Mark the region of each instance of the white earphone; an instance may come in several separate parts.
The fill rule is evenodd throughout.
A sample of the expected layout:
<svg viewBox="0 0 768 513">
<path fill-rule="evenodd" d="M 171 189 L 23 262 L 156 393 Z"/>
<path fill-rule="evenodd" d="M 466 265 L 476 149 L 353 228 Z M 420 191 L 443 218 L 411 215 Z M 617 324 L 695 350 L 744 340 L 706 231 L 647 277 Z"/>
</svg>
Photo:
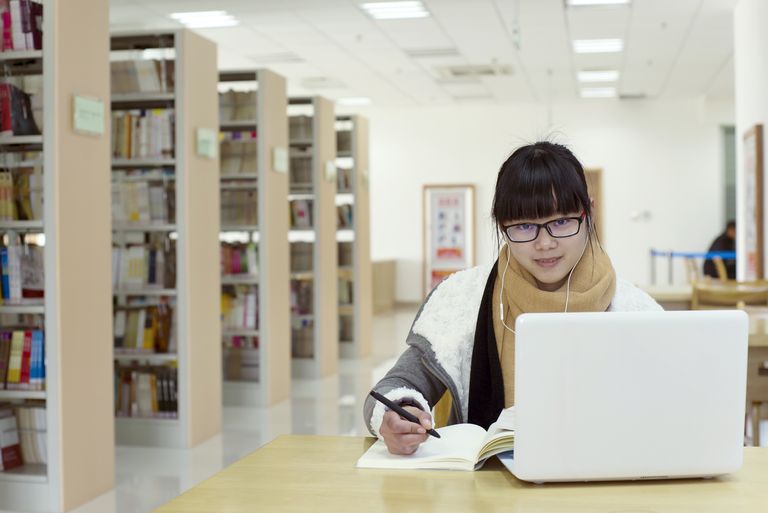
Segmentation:
<svg viewBox="0 0 768 513">
<path fill-rule="evenodd" d="M 504 284 L 506 273 L 508 269 L 509 260 L 511 256 L 509 249 L 509 242 L 505 242 L 505 247 L 507 251 L 507 258 L 505 268 L 503 273 L 499 296 L 500 314 L 500 319 L 504 328 L 516 335 L 514 330 L 507 325 L 504 320 L 503 293 Z M 585 241 L 585 244 L 581 254 L 578 260 L 569 273 L 567 281 L 565 307 L 563 312 L 567 312 L 569 300 L 570 288 L 570 283 L 572 275 L 576 267 L 579 263 L 584 253 L 589 242 L 589 234 Z"/>
</svg>

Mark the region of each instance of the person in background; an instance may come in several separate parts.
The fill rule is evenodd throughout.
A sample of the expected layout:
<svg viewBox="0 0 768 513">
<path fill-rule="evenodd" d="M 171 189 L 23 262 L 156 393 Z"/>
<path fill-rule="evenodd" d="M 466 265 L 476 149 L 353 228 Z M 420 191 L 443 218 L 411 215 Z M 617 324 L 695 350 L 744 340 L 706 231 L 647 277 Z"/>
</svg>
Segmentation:
<svg viewBox="0 0 768 513">
<path fill-rule="evenodd" d="M 717 236 L 710 246 L 708 252 L 734 252 L 736 239 L 736 225 L 735 221 L 731 220 L 727 224 L 724 232 Z M 714 262 L 710 259 L 706 259 L 703 266 L 703 274 L 710 277 L 719 278 Z M 724 262 L 727 272 L 728 279 L 736 280 L 736 263 L 735 259 L 724 259 Z"/>
<path fill-rule="evenodd" d="M 595 235 L 590 198 L 582 165 L 567 147 L 549 142 L 538 142 L 518 148 L 502 165 L 497 178 L 492 214 L 496 226 L 503 239 L 496 262 L 452 274 L 435 288 L 421 307 L 407 338 L 408 347 L 391 370 L 373 389 L 416 416 L 421 424 L 410 423 L 369 396 L 364 404 L 364 418 L 371 433 L 384 439 L 390 453 L 405 455 L 414 453 L 427 437 L 426 430 L 433 426 L 430 411 L 446 391 L 450 391 L 452 402 L 449 424 L 469 422 L 486 428 L 499 417 L 501 410 L 514 405 L 514 376 L 515 318 L 525 312 L 587 312 L 661 310 L 660 306 L 644 292 L 628 282 L 617 278 L 610 260 Z"/>
</svg>

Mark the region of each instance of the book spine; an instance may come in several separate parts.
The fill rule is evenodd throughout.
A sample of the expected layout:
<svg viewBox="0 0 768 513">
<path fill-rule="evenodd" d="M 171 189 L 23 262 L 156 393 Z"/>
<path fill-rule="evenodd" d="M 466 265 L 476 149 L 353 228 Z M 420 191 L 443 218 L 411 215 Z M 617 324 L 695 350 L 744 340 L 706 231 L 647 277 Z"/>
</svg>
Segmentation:
<svg viewBox="0 0 768 513">
<path fill-rule="evenodd" d="M 22 363 L 19 384 L 21 389 L 26 390 L 30 388 L 30 371 L 32 355 L 32 336 L 30 331 L 25 331 L 23 334 L 24 338 L 22 358 Z"/>
<path fill-rule="evenodd" d="M 9 271 L 8 248 L 4 246 L 0 248 L 0 263 L 2 275 L 1 274 L 2 288 L 2 296 L 4 300 L 10 299 L 10 282 Z"/>
</svg>

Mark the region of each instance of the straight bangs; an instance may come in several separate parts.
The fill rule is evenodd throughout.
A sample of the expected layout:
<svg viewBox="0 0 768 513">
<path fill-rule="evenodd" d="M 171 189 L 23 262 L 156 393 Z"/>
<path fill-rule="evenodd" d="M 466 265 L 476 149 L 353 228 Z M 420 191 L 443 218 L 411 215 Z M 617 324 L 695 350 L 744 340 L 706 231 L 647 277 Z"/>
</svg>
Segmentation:
<svg viewBox="0 0 768 513">
<path fill-rule="evenodd" d="M 543 149 L 534 149 L 524 152 L 516 151 L 502 166 L 497 182 L 495 194 L 493 215 L 497 223 L 507 223 L 523 220 L 532 220 L 584 211 L 590 217 L 590 203 L 582 167 L 575 158 L 571 159 Z"/>
</svg>

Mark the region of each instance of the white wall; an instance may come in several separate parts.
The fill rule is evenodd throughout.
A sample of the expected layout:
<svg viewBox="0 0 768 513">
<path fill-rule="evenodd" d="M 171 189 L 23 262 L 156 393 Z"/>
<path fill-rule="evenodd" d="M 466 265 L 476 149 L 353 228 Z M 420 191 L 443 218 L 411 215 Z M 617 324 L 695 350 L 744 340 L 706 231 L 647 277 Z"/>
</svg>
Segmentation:
<svg viewBox="0 0 768 513">
<path fill-rule="evenodd" d="M 423 107 L 406 109 L 366 109 L 371 121 L 371 167 L 370 171 L 372 258 L 398 260 L 396 295 L 397 301 L 420 301 L 422 249 L 421 188 L 424 183 L 476 183 L 477 200 L 477 245 L 478 263 L 490 262 L 496 255 L 490 213 L 496 175 L 501 164 L 517 146 L 545 137 L 568 145 L 585 166 L 604 169 L 604 242 L 619 275 L 641 285 L 650 281 L 649 247 L 702 252 L 723 228 L 723 174 L 720 125 L 733 123 L 733 105 L 709 104 L 701 100 L 674 101 L 595 101 L 553 106 L 551 131 L 546 106 L 536 105 Z M 633 212 L 651 212 L 648 220 L 632 220 Z M 682 265 L 675 269 L 676 281 L 684 280 Z"/>
<path fill-rule="evenodd" d="M 768 117 L 768 60 L 765 56 L 765 50 L 768 45 L 768 35 L 763 24 L 768 17 L 768 3 L 763 0 L 740 0 L 734 11 L 734 73 L 737 156 L 737 226 L 747 222 L 745 208 L 745 190 L 741 185 L 744 181 L 744 174 L 742 158 L 743 134 L 755 124 L 763 124 L 763 154 L 765 162 Z M 737 232 L 738 278 L 743 279 L 746 259 L 743 232 Z M 768 227 L 766 222 L 768 211 L 764 206 L 764 230 Z M 764 189 L 764 205 L 768 197 Z M 764 247 L 764 256 L 768 254 Z M 768 236 L 764 241 L 768 244 Z M 763 182 L 768 187 L 768 181 Z"/>
</svg>

